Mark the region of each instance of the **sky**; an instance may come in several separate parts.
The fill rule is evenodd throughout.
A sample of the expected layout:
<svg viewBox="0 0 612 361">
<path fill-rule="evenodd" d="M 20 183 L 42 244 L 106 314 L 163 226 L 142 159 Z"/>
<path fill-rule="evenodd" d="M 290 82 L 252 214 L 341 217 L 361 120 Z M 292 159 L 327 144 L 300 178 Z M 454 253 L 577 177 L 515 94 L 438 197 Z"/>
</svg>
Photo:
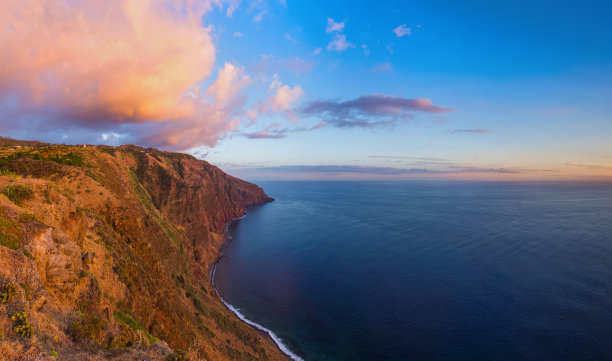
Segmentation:
<svg viewBox="0 0 612 361">
<path fill-rule="evenodd" d="M 612 22 L 608 21 L 612 5 L 609 1 L 527 1 L 441 0 L 419 1 L 165 0 L 0 0 L 0 134 L 14 138 L 72 144 L 133 144 L 192 154 L 247 180 L 286 179 L 391 179 L 612 180 Z"/>
</svg>

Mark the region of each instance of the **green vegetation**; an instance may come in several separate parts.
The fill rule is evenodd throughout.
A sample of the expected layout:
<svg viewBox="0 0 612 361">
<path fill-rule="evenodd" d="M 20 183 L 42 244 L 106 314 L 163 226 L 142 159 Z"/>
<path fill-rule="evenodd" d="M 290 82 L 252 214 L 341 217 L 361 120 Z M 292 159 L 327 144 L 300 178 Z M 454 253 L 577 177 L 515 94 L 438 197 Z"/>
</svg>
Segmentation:
<svg viewBox="0 0 612 361">
<path fill-rule="evenodd" d="M 176 351 L 166 357 L 166 361 L 187 361 L 186 354 L 184 351 Z"/>
<path fill-rule="evenodd" d="M 21 223 L 25 223 L 29 221 L 36 221 L 37 219 L 35 215 L 32 213 L 26 212 L 22 214 L 21 213 L 19 220 Z"/>
<path fill-rule="evenodd" d="M 89 339 L 94 341 L 100 344 L 100 335 L 106 326 L 108 321 L 92 315 L 86 315 L 82 314 L 79 318 L 72 322 L 69 332 L 75 340 L 80 340 Z"/>
<path fill-rule="evenodd" d="M 0 233 L 0 245 L 14 250 L 18 248 L 20 244 L 18 238 L 12 235 Z"/>
<path fill-rule="evenodd" d="M 51 356 L 57 359 L 59 356 L 57 352 L 53 349 L 52 350 L 50 353 Z"/>
<path fill-rule="evenodd" d="M 135 331 L 142 331 L 145 335 L 147 339 L 150 343 L 154 343 L 159 340 L 146 331 L 144 327 L 139 324 L 136 320 L 131 317 L 120 311 L 114 311 L 114 317 L 116 321 L 125 324 L 131 328 Z"/>
<path fill-rule="evenodd" d="M 26 200 L 32 199 L 34 195 L 34 191 L 30 187 L 23 185 L 11 185 L 6 188 L 2 193 L 6 195 L 8 199 L 17 205 L 21 205 L 22 202 Z"/>
<path fill-rule="evenodd" d="M 25 312 L 17 312 L 11 318 L 17 325 L 13 328 L 14 332 L 21 336 L 22 338 L 26 338 L 32 335 L 33 331 L 33 327 L 30 325 Z"/>
<path fill-rule="evenodd" d="M 8 303 L 12 302 L 12 300 L 17 290 L 17 285 L 13 283 L 8 281 L 4 281 L 4 282 L 0 284 L 0 302 L 3 303 Z"/>
<path fill-rule="evenodd" d="M 29 252 L 27 250 L 23 249 L 22 252 L 25 256 L 32 260 L 34 260 L 34 256 Z"/>
<path fill-rule="evenodd" d="M 22 177 L 20 176 L 14 172 L 5 169 L 1 169 L 3 170 L 0 170 L 0 176 L 6 176 L 14 178 L 19 179 Z"/>
<path fill-rule="evenodd" d="M 21 229 L 18 223 L 14 222 L 8 218 L 0 215 L 0 245 L 14 250 L 19 248 L 20 242 Z"/>
</svg>

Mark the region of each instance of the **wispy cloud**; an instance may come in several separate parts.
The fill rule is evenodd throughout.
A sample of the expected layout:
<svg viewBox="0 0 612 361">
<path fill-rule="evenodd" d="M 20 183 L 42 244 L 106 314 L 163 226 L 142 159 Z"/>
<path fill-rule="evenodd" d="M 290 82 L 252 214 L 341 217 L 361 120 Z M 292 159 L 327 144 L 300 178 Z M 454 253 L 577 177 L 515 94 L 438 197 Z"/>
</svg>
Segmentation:
<svg viewBox="0 0 612 361">
<path fill-rule="evenodd" d="M 467 134 L 465 133 L 472 134 L 486 134 L 490 133 L 490 130 L 486 129 L 450 129 L 449 132 L 455 134 Z"/>
<path fill-rule="evenodd" d="M 252 70 L 261 75 L 265 75 L 278 72 L 284 69 L 297 73 L 306 73 L 312 71 L 316 64 L 314 61 L 301 59 L 302 58 L 297 57 L 285 59 L 275 59 L 273 56 L 267 55 L 262 57 L 261 61 L 253 66 L 251 70 Z"/>
<path fill-rule="evenodd" d="M 393 67 L 391 63 L 386 62 L 381 64 L 380 64 L 373 67 L 373 71 L 376 72 L 391 72 L 393 71 Z"/>
<path fill-rule="evenodd" d="M 411 29 L 404 24 L 400 25 L 393 29 L 393 31 L 399 39 L 400 36 L 401 37 L 408 35 L 411 35 Z"/>
<path fill-rule="evenodd" d="M 289 41 L 295 45 L 297 45 L 299 42 L 294 37 L 287 33 L 285 33 L 284 38 Z"/>
<path fill-rule="evenodd" d="M 341 52 L 346 50 L 350 48 L 355 48 L 355 45 L 351 43 L 346 40 L 346 36 L 342 34 L 336 34 L 334 37 L 327 46 L 327 50 L 330 51 L 334 51 Z"/>
<path fill-rule="evenodd" d="M 325 122 L 338 127 L 365 127 L 388 126 L 396 124 L 399 121 L 412 119 L 414 112 L 435 113 L 445 113 L 453 111 L 449 108 L 434 105 L 429 99 L 418 98 L 416 99 L 409 99 L 401 97 L 396 97 L 388 95 L 374 94 L 359 97 L 353 100 L 346 101 L 330 100 L 320 100 L 309 103 L 300 110 L 301 114 L 305 116 L 316 116 L 322 118 Z"/>
<path fill-rule="evenodd" d="M 287 134 L 294 133 L 298 133 L 311 131 L 315 130 L 320 129 L 326 126 L 325 122 L 320 122 L 315 125 L 308 127 L 281 127 L 278 123 L 273 124 L 266 129 L 250 132 L 243 132 L 236 135 L 243 136 L 250 139 L 280 139 L 286 137 Z"/>
<path fill-rule="evenodd" d="M 335 22 L 332 18 L 328 18 L 327 20 L 326 33 L 338 32 L 342 32 L 344 30 L 345 24 L 344 22 Z"/>
</svg>

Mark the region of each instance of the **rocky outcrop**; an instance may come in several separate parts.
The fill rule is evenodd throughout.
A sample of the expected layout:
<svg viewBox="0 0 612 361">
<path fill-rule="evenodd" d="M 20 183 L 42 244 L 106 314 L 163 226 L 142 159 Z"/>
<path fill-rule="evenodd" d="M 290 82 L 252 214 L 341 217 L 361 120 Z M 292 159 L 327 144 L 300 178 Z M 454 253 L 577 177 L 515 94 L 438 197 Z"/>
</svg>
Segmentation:
<svg viewBox="0 0 612 361">
<path fill-rule="evenodd" d="M 48 357 L 54 349 L 62 360 L 164 360 L 172 354 L 183 355 L 189 359 L 227 360 L 234 359 L 284 360 L 284 355 L 257 332 L 239 320 L 221 304 L 208 281 L 207 271 L 216 258 L 223 242 L 223 230 L 226 223 L 244 213 L 246 207 L 272 201 L 260 187 L 225 174 L 219 169 L 192 156 L 130 146 L 114 147 L 80 147 L 4 141 L 0 154 L 0 191 L 5 190 L 0 200 L 0 281 L 17 285 L 18 292 L 10 304 L 0 304 L 0 349 L 23 350 L 8 359 L 17 360 L 26 356 Z M 25 310 L 34 329 L 33 336 L 22 339 L 12 331 L 11 315 Z"/>
</svg>

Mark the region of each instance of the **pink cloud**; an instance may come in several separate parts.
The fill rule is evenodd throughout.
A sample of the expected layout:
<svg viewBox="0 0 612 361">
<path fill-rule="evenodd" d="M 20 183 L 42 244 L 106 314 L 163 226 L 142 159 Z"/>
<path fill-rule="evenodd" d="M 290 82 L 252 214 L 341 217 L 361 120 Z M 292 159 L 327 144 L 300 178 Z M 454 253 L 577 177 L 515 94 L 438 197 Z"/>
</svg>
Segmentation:
<svg viewBox="0 0 612 361">
<path fill-rule="evenodd" d="M 355 45 L 351 43 L 346 40 L 346 36 L 342 34 L 336 34 L 334 38 L 327 46 L 327 50 L 330 51 L 336 51 L 341 52 L 349 48 L 355 48 Z"/>
<path fill-rule="evenodd" d="M 14 97 L 20 114 L 37 115 L 50 112 L 74 126 L 83 128 L 119 126 L 133 131 L 135 136 L 153 141 L 154 145 L 167 146 L 183 149 L 205 144 L 212 145 L 224 134 L 236 127 L 235 108 L 227 106 L 242 104 L 236 93 L 248 82 L 240 69 L 228 63 L 219 71 L 218 78 L 209 89 L 200 89 L 202 82 L 209 78 L 215 67 L 215 47 L 210 35 L 210 28 L 202 27 L 202 15 L 216 6 L 228 5 L 226 15 L 231 16 L 239 1 L 205 0 L 184 0 L 171 3 L 160 0 L 80 0 L 24 0 L 19 1 L 4 1 L 0 22 L 10 29 L 0 32 L 0 53 L 11 55 L 0 57 L 0 96 Z M 152 128 L 147 124 L 160 124 Z"/>
<path fill-rule="evenodd" d="M 326 32 L 328 33 L 337 32 L 341 32 L 344 30 L 345 24 L 344 22 L 335 22 L 332 18 L 328 18 L 327 21 Z"/>
<path fill-rule="evenodd" d="M 407 35 L 411 35 L 411 29 L 404 24 L 403 24 L 393 29 L 393 31 L 397 37 L 402 37 Z"/>
</svg>

